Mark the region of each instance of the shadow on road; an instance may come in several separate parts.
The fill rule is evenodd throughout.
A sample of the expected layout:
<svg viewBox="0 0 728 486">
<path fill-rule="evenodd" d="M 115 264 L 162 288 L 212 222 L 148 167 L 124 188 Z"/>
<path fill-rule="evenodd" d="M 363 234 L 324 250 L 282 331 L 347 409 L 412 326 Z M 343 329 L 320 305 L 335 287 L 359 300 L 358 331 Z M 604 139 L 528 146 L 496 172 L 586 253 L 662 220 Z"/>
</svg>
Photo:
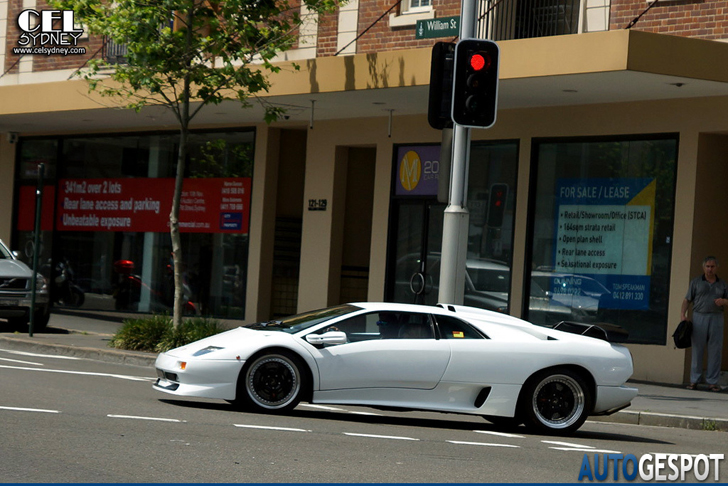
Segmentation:
<svg viewBox="0 0 728 486">
<path fill-rule="evenodd" d="M 410 412 L 390 409 L 386 412 L 398 415 L 361 414 L 344 411 L 340 412 L 327 410 L 315 411 L 297 409 L 286 413 L 280 413 L 276 415 L 296 418 L 317 419 L 350 423 L 402 426 L 446 430 L 468 431 L 477 430 L 520 434 L 553 439 L 560 436 L 547 436 L 529 431 L 525 426 L 510 428 L 495 425 L 477 416 L 465 415 L 453 415 L 461 419 L 446 420 L 434 417 L 426 417 L 430 414 L 435 415 L 435 412 Z M 586 431 L 582 429 L 578 431 L 573 435 L 561 439 L 573 439 L 606 440 L 629 443 L 644 443 L 660 445 L 670 445 L 674 443 L 645 437 L 605 432 Z M 188 400 L 160 399 L 159 401 L 176 407 L 203 409 L 237 413 L 256 413 L 252 412 L 242 412 L 233 404 L 217 402 L 204 402 Z M 371 407 L 373 411 L 378 409 Z"/>
</svg>

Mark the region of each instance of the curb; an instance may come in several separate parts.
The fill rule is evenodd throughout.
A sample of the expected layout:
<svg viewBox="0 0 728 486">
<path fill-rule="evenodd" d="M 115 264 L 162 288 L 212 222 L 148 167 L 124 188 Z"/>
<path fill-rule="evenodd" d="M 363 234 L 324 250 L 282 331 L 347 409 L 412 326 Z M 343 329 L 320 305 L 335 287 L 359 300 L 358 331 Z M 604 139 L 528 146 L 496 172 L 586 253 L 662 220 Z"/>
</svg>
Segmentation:
<svg viewBox="0 0 728 486">
<path fill-rule="evenodd" d="M 30 352 L 35 352 L 52 350 L 56 355 L 68 356 L 89 359 L 113 363 L 118 363 L 137 366 L 149 367 L 153 367 L 157 356 L 149 353 L 130 351 L 125 351 L 110 349 L 100 349 L 69 345 L 53 344 L 47 344 L 19 338 L 14 338 L 0 337 L 0 344 L 14 350 Z"/>
<path fill-rule="evenodd" d="M 663 427 L 681 428 L 695 430 L 728 432 L 728 419 L 708 418 L 693 416 L 686 416 L 638 411 L 621 411 L 609 416 L 592 416 L 587 420 L 598 422 L 617 423 L 635 425 L 641 425 Z"/>
</svg>

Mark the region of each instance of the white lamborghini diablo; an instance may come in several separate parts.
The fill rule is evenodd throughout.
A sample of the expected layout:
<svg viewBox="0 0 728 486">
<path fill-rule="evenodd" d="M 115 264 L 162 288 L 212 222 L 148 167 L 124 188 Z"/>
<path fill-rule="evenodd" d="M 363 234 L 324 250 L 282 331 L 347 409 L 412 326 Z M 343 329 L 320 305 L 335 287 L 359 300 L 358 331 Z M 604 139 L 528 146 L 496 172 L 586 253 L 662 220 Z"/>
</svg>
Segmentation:
<svg viewBox="0 0 728 486">
<path fill-rule="evenodd" d="M 539 431 L 566 434 L 577 430 L 589 415 L 609 414 L 628 406 L 638 390 L 624 385 L 634 370 L 631 356 L 626 347 L 609 342 L 610 333 L 598 326 L 566 322 L 554 329 L 540 327 L 507 315 L 471 307 L 444 305 L 430 306 L 384 303 L 354 303 L 313 311 L 270 322 L 240 327 L 158 355 L 156 362 L 158 379 L 153 388 L 173 395 L 223 399 L 247 409 L 264 412 L 278 412 L 292 409 L 301 401 L 322 404 L 344 404 L 482 415 L 495 424 L 514 425 L 524 423 Z"/>
</svg>

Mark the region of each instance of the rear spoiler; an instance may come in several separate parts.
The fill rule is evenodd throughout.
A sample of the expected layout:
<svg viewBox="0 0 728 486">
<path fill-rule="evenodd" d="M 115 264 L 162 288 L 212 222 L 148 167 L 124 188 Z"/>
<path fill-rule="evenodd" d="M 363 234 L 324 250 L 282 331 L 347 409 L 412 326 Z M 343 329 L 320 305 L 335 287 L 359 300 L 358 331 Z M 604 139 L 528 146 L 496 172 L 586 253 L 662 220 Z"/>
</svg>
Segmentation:
<svg viewBox="0 0 728 486">
<path fill-rule="evenodd" d="M 612 343 L 623 343 L 627 342 L 628 336 L 628 331 L 617 325 L 606 323 L 587 324 L 573 321 L 561 321 L 552 328 L 555 330 L 582 335 L 606 341 Z"/>
</svg>

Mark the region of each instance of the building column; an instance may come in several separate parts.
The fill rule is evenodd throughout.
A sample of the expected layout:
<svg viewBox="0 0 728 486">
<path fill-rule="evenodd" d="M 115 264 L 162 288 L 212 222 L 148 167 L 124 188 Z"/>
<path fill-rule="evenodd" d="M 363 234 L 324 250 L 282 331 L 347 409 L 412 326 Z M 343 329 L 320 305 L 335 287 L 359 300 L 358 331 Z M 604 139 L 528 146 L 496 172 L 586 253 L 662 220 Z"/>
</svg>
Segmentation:
<svg viewBox="0 0 728 486">
<path fill-rule="evenodd" d="M 324 123 L 319 123 L 309 133 L 306 158 L 307 162 L 304 186 L 304 203 L 298 302 L 298 311 L 302 312 L 335 304 L 338 299 L 341 267 L 341 245 L 343 237 L 343 219 L 345 200 L 347 149 L 335 146 L 331 142 L 330 131 L 323 128 Z"/>
<path fill-rule="evenodd" d="M 245 322 L 257 322 L 269 320 L 271 307 L 271 294 L 276 206 L 276 192 L 277 188 L 280 130 L 261 124 L 256 129 L 253 181 L 251 193 L 247 282 L 246 287 Z"/>
</svg>

